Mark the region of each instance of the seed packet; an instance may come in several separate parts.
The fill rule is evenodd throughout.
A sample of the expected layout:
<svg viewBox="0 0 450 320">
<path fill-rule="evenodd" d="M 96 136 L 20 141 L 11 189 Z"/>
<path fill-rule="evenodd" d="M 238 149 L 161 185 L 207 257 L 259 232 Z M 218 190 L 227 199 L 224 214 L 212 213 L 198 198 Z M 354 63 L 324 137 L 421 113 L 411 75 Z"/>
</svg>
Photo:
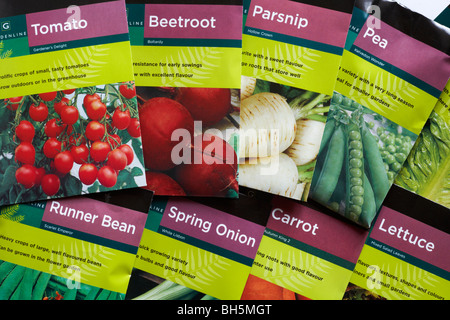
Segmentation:
<svg viewBox="0 0 450 320">
<path fill-rule="evenodd" d="M 0 161 L 0 205 L 5 205 L 142 186 L 146 185 L 144 172 L 137 105 L 134 89 L 134 81 L 125 5 L 124 1 L 97 2 L 71 7 L 69 1 L 48 1 L 44 4 L 33 1 L 23 1 L 19 3 L 11 3 L 0 12 L 0 144 L 1 148 Z"/>
<path fill-rule="evenodd" d="M 345 48 L 340 67 L 322 140 L 317 169 L 314 174 L 310 195 L 311 199 L 346 217 L 350 220 L 364 227 L 369 228 L 385 197 L 437 102 L 450 75 L 449 55 L 450 51 L 450 33 L 448 29 L 392 1 L 358 1 L 355 5 Z M 420 56 L 413 52 L 421 52 Z"/>
<path fill-rule="evenodd" d="M 394 185 L 390 190 L 362 250 L 343 299 L 348 300 L 448 300 L 450 296 L 449 275 L 449 267 L 450 221 L 447 208 L 420 196 Z"/>
<path fill-rule="evenodd" d="M 315 166 L 336 77 L 350 21 L 353 1 L 288 1 L 252 0 L 245 1 L 242 58 L 242 76 L 240 115 L 240 172 L 239 181 L 240 185 L 303 201 L 307 200 L 312 176 Z"/>
<path fill-rule="evenodd" d="M 171 197 L 155 196 L 138 251 L 130 287 L 125 299 L 136 300 L 147 300 L 166 299 L 180 288 L 177 297 L 181 298 L 186 293 L 193 297 L 197 293 L 219 300 L 239 300 L 261 240 L 268 217 L 270 208 L 269 198 L 261 192 L 241 188 L 239 198 L 235 199 L 204 197 Z M 176 287 L 177 290 L 166 290 L 169 288 Z"/>
<path fill-rule="evenodd" d="M 96 194 L 92 197 L 80 196 L 5 206 L 0 211 L 0 300 L 124 300 L 136 254 L 145 224 L 152 196 L 150 191 L 142 189 L 129 189 L 122 191 L 115 191 Z"/>
<path fill-rule="evenodd" d="M 234 198 L 238 196 L 238 163 L 237 159 L 239 124 L 239 102 L 242 25 L 242 1 L 142 1 L 128 0 L 127 4 L 134 70 L 136 80 L 147 182 L 147 187 L 158 195 L 177 196 L 202 196 Z"/>
<path fill-rule="evenodd" d="M 448 82 L 439 98 L 436 105 L 418 138 L 402 168 L 396 177 L 394 183 L 406 189 L 438 203 L 450 209 L 450 195 L 448 194 L 450 183 L 450 171 L 448 154 L 450 146 L 450 121 L 449 117 L 450 93 L 450 82 Z M 436 16 L 436 21 L 448 27 L 450 23 L 448 16 L 450 13 L 450 5 Z"/>
<path fill-rule="evenodd" d="M 358 259 L 367 236 L 368 232 L 362 228 L 348 223 L 348 221 L 303 202 L 298 202 L 277 195 L 272 202 L 270 216 L 254 262 L 241 299 L 250 300 L 341 300 Z"/>
</svg>

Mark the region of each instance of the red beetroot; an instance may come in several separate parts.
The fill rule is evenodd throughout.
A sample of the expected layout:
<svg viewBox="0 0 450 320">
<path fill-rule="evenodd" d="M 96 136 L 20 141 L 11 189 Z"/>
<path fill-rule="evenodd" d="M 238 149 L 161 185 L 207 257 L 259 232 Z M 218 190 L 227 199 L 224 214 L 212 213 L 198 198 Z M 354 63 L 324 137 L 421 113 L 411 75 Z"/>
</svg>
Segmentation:
<svg viewBox="0 0 450 320">
<path fill-rule="evenodd" d="M 174 169 L 175 174 L 174 178 L 183 188 L 188 195 L 205 196 L 225 196 L 229 189 L 235 190 L 238 193 L 237 172 L 237 156 L 232 146 L 220 138 L 213 135 L 205 134 L 194 137 L 194 144 L 191 148 L 191 164 L 181 164 Z"/>
<path fill-rule="evenodd" d="M 202 121 L 202 125 L 206 127 L 210 126 L 218 122 L 226 116 L 231 110 L 231 93 L 230 89 L 222 88 L 177 88 L 175 99 L 188 109 L 194 120 L 198 120 Z"/>
<path fill-rule="evenodd" d="M 173 179 L 169 176 L 163 173 L 156 172 L 146 171 L 146 178 L 147 186 L 143 187 L 144 188 L 153 191 L 156 195 L 179 196 L 185 196 L 186 194 L 180 185 Z"/>
<path fill-rule="evenodd" d="M 192 137 L 193 136 L 194 128 L 194 121 L 191 115 L 186 108 L 177 101 L 164 97 L 156 97 L 147 101 L 140 107 L 139 112 L 141 133 L 145 166 L 149 169 L 160 171 L 169 170 L 175 166 L 171 158 L 171 153 L 173 148 L 181 142 L 179 140 L 172 141 L 171 137 L 173 132 L 177 129 L 186 129 Z"/>
</svg>

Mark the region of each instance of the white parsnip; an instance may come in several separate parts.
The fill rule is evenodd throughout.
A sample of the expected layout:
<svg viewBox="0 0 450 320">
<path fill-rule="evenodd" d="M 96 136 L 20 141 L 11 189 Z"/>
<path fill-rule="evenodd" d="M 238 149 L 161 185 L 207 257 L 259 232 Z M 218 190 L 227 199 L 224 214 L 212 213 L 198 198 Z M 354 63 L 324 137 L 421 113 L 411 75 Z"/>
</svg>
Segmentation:
<svg viewBox="0 0 450 320">
<path fill-rule="evenodd" d="M 294 140 L 297 126 L 293 111 L 284 97 L 276 93 L 262 92 L 253 95 L 241 102 L 240 119 L 240 158 L 267 157 L 283 152 L 291 145 Z"/>
<path fill-rule="evenodd" d="M 299 194 L 298 183 L 298 173 L 297 168 L 294 162 L 290 157 L 283 153 L 269 157 L 254 159 L 247 159 L 245 163 L 239 165 L 239 184 L 243 186 L 267 192 L 292 198 Z"/>
<path fill-rule="evenodd" d="M 241 76 L 241 90 L 240 94 L 241 96 L 241 100 L 243 100 L 251 96 L 253 93 L 255 89 L 256 83 L 256 78 L 254 78 L 246 76 Z"/>
<path fill-rule="evenodd" d="M 312 161 L 317 157 L 319 150 L 323 133 L 325 127 L 325 123 L 320 121 L 306 119 L 302 119 L 297 121 L 297 126 L 296 135 L 294 141 L 290 146 L 290 147 L 284 152 L 292 158 L 297 165 L 303 165 L 308 163 Z"/>
</svg>

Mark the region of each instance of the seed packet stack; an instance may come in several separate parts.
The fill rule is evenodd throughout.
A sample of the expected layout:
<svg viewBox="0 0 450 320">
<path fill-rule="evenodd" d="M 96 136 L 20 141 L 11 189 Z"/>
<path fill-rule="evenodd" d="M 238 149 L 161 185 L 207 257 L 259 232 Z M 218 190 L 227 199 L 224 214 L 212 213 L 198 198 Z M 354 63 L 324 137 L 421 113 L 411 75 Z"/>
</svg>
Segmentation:
<svg viewBox="0 0 450 320">
<path fill-rule="evenodd" d="M 385 197 L 436 104 L 450 76 L 449 52 L 450 33 L 448 29 L 409 9 L 391 1 L 356 1 L 345 48 L 339 70 L 318 158 L 318 165 L 313 177 L 310 198 L 315 201 L 346 217 L 350 220 L 366 228 L 370 227 Z M 422 52 L 418 56 L 415 52 Z"/>
<path fill-rule="evenodd" d="M 128 16 L 132 43 L 133 63 L 136 80 L 147 182 L 147 188 L 159 195 L 177 196 L 184 195 L 234 198 L 238 196 L 238 163 L 237 158 L 239 127 L 239 100 L 241 49 L 242 1 L 127 1 Z"/>
</svg>

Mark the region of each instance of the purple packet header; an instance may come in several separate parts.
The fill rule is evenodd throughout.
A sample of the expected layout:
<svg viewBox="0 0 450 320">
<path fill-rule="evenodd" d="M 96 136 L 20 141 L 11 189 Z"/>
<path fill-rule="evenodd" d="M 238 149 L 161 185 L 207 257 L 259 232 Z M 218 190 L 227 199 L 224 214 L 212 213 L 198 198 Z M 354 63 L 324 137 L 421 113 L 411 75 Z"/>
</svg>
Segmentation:
<svg viewBox="0 0 450 320">
<path fill-rule="evenodd" d="M 198 5 L 158 4 L 146 4 L 145 9 L 144 32 L 144 38 L 166 38 L 197 39 L 223 39 L 240 40 L 242 37 L 242 6 L 232 5 Z"/>
<path fill-rule="evenodd" d="M 450 64 L 444 62 L 450 59 L 448 55 L 443 52 L 424 43 L 394 28 L 375 17 L 371 17 L 365 23 L 354 42 L 354 45 L 382 60 L 410 74 L 434 87 L 439 90 L 442 91 L 446 84 L 450 73 Z"/>
<path fill-rule="evenodd" d="M 444 270 L 450 271 L 450 235 L 446 233 L 400 213 L 387 207 L 382 207 L 372 231 L 370 237 L 403 252 L 404 252 Z"/>
<path fill-rule="evenodd" d="M 250 6 L 246 22 L 246 26 L 278 33 L 340 47 L 344 47 L 346 37 L 351 17 L 351 14 L 320 7 L 287 0 L 278 1 L 268 0 L 252 0 Z"/>
<path fill-rule="evenodd" d="M 128 33 L 128 26 L 126 14 L 125 2 L 122 0 L 78 6 L 73 6 L 66 8 L 28 14 L 26 15 L 29 44 L 30 47 L 91 38 L 108 36 Z"/>
<path fill-rule="evenodd" d="M 42 221 L 63 227 L 123 243 L 137 247 L 140 242 L 147 218 L 147 214 L 122 207 L 87 198 L 76 198 L 71 198 L 48 200 L 43 216 Z"/>
<path fill-rule="evenodd" d="M 213 208 L 204 205 L 187 199 L 169 199 L 161 222 L 160 226 L 168 228 L 219 247 L 253 259 L 255 256 L 264 231 L 264 227 L 255 223 Z"/>
<path fill-rule="evenodd" d="M 268 221 L 267 228 L 331 254 L 351 262 L 356 263 L 368 234 L 368 231 L 333 217 L 327 215 L 291 200 L 284 198 L 276 197 L 273 202 L 272 211 Z"/>
</svg>

